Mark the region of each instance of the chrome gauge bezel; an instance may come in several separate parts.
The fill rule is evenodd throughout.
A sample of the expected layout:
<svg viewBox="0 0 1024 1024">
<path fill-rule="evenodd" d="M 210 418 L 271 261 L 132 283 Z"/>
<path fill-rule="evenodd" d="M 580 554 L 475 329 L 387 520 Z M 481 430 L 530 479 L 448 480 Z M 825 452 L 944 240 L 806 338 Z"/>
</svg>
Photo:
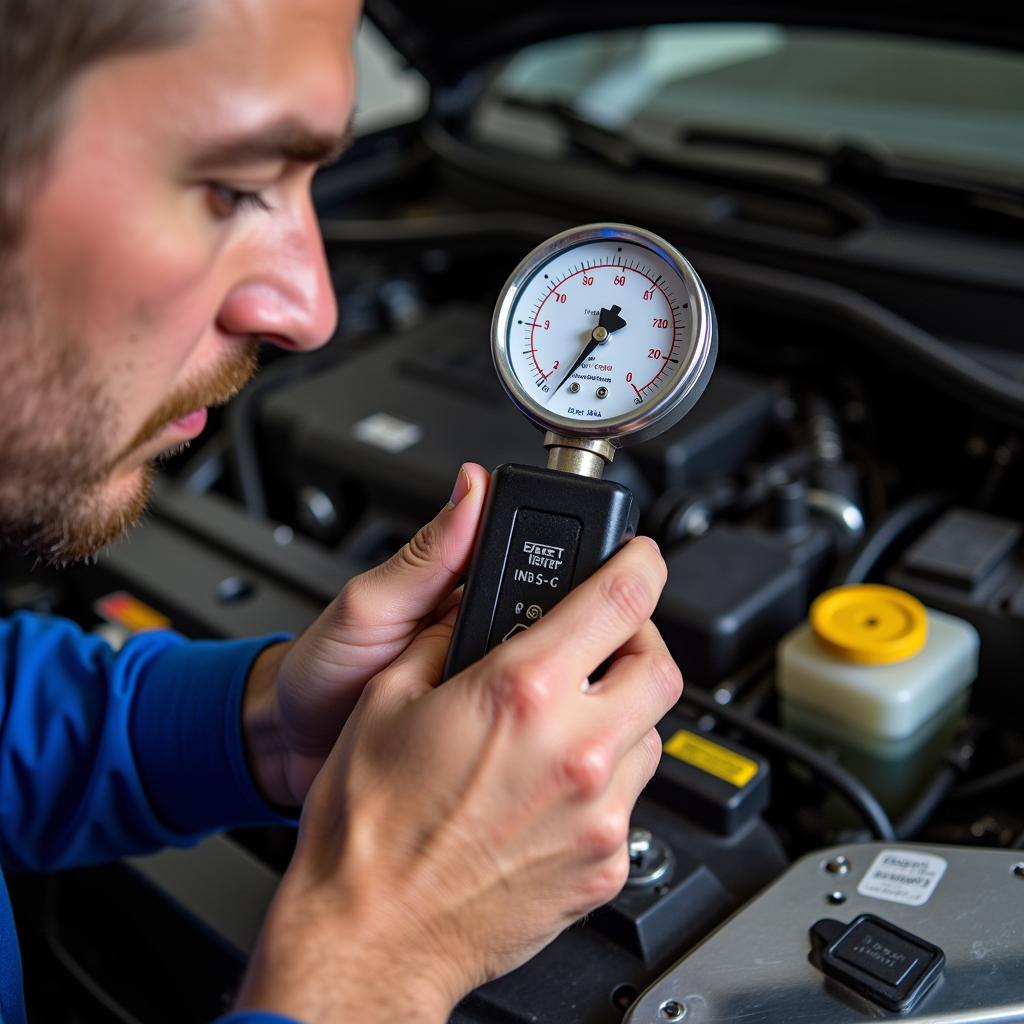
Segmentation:
<svg viewBox="0 0 1024 1024">
<path fill-rule="evenodd" d="M 607 440 L 618 446 L 640 442 L 656 436 L 679 421 L 697 402 L 709 381 L 717 355 L 717 325 L 713 307 L 704 285 L 690 263 L 677 248 L 656 234 L 638 227 L 616 223 L 596 223 L 565 230 L 539 245 L 524 257 L 506 281 L 496 304 L 491 329 L 492 356 L 501 385 L 517 408 L 541 429 L 566 437 Z M 687 288 L 690 316 L 686 348 L 680 358 L 681 368 L 654 400 L 616 417 L 593 422 L 562 416 L 546 409 L 518 379 L 509 356 L 511 315 L 523 287 L 551 260 L 579 246 L 596 241 L 622 241 L 646 248 L 674 268 Z"/>
</svg>

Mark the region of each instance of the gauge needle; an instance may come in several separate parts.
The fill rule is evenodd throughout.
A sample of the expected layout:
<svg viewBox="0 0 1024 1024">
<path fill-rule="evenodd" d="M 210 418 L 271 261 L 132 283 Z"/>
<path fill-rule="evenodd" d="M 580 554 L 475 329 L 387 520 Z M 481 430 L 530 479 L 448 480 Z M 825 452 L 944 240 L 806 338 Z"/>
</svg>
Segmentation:
<svg viewBox="0 0 1024 1024">
<path fill-rule="evenodd" d="M 590 338 L 579 356 L 574 363 L 552 391 L 548 401 L 591 355 L 598 345 L 607 340 L 611 334 L 626 326 L 626 321 L 620 317 L 621 307 L 614 305 L 610 309 L 601 308 L 598 325 L 593 329 Z"/>
</svg>

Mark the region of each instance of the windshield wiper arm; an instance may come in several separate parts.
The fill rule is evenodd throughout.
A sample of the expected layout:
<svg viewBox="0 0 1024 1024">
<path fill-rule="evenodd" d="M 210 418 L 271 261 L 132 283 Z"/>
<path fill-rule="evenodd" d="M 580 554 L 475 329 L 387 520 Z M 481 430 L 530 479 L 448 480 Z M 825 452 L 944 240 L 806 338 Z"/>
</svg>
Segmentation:
<svg viewBox="0 0 1024 1024">
<path fill-rule="evenodd" d="M 620 171 L 647 170 L 721 185 L 725 183 L 746 188 L 754 187 L 785 198 L 817 204 L 833 211 L 849 226 L 861 225 L 871 218 L 873 212 L 863 204 L 839 192 L 828 183 L 820 183 L 783 174 L 725 165 L 694 164 L 688 161 L 685 147 L 676 145 L 655 149 L 643 141 L 588 120 L 566 103 L 557 100 L 505 95 L 499 100 L 504 106 L 549 117 L 563 129 L 572 148 Z"/>
<path fill-rule="evenodd" d="M 621 169 L 634 169 L 642 157 L 638 147 L 628 138 L 616 131 L 598 124 L 582 116 L 569 104 L 553 99 L 534 99 L 512 95 L 501 96 L 501 104 L 508 108 L 546 115 L 554 121 L 565 131 L 568 142 L 575 148 Z"/>
<path fill-rule="evenodd" d="M 817 145 L 811 142 L 733 129 L 722 129 L 711 126 L 687 126 L 681 129 L 679 139 L 686 146 L 708 146 L 794 157 L 817 162 L 822 168 L 829 184 L 869 192 L 884 184 L 921 186 L 962 193 L 981 205 L 1015 216 L 1024 216 L 1024 185 L 1015 184 L 996 174 L 973 173 L 935 160 L 911 159 L 851 140 L 842 140 L 830 145 Z"/>
</svg>

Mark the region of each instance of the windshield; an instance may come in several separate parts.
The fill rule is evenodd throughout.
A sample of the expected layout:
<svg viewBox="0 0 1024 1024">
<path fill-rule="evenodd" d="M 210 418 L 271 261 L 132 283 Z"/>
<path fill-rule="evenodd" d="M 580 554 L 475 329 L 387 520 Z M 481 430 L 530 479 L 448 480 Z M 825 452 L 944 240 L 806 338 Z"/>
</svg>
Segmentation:
<svg viewBox="0 0 1024 1024">
<path fill-rule="evenodd" d="M 538 114 L 545 105 L 559 105 L 581 119 L 618 133 L 655 133 L 663 139 L 735 147 L 737 140 L 780 142 L 820 150 L 851 143 L 904 158 L 994 174 L 1016 183 L 1024 182 L 1024 55 L 970 45 L 845 31 L 788 28 L 765 24 L 686 24 L 588 34 L 534 45 L 521 51 L 499 70 L 488 92 L 477 126 L 489 140 L 550 153 L 560 143 L 557 133 L 537 129 Z"/>
</svg>

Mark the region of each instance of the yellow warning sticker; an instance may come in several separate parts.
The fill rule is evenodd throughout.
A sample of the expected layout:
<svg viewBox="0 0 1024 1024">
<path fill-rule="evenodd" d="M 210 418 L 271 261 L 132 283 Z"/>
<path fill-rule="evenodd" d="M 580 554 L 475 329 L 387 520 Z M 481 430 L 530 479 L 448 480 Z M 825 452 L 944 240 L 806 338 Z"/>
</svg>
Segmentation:
<svg viewBox="0 0 1024 1024">
<path fill-rule="evenodd" d="M 680 730 L 664 743 L 664 751 L 671 756 L 737 787 L 742 788 L 758 774 L 758 763 L 692 732 Z"/>
<path fill-rule="evenodd" d="M 101 597 L 94 604 L 94 610 L 99 617 L 132 633 L 146 630 L 167 628 L 171 626 L 171 621 L 162 614 L 125 591 L 119 591 Z"/>
</svg>

